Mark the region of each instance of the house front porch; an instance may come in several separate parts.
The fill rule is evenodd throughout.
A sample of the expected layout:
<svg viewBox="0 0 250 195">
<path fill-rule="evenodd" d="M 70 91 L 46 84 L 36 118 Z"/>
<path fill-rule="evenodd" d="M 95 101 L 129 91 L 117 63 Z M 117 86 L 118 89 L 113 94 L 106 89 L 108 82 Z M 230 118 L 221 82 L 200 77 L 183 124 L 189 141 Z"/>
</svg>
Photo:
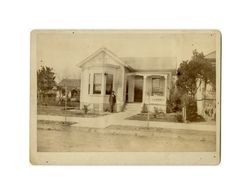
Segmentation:
<svg viewBox="0 0 250 195">
<path fill-rule="evenodd" d="M 126 103 L 141 103 L 141 110 L 153 112 L 157 109 L 158 111 L 166 113 L 167 100 L 168 100 L 170 95 L 171 79 L 171 73 L 167 72 L 168 73 L 146 73 L 134 72 L 132 73 L 127 73 L 126 76 Z"/>
</svg>

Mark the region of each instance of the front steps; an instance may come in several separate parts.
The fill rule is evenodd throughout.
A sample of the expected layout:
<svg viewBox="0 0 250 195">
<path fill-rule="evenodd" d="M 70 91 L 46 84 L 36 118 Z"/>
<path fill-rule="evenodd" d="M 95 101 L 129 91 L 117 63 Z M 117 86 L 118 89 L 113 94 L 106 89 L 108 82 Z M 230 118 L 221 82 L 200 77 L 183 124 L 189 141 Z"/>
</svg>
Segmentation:
<svg viewBox="0 0 250 195">
<path fill-rule="evenodd" d="M 138 113 L 142 111 L 141 110 L 142 103 L 126 103 L 125 108 L 124 110 L 127 111 L 137 111 Z"/>
</svg>

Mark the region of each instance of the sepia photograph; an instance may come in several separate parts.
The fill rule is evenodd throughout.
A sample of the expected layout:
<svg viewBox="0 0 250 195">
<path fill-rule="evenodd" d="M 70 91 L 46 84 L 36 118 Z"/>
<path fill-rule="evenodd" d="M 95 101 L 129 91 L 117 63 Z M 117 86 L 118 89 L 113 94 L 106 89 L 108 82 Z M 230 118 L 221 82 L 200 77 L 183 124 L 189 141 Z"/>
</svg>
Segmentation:
<svg viewBox="0 0 250 195">
<path fill-rule="evenodd" d="M 32 164 L 136 164 L 140 165 L 149 164 L 217 165 L 220 161 L 220 94 L 221 56 L 221 33 L 216 30 L 33 30 L 31 34 L 31 91 L 30 114 L 30 159 Z"/>
<path fill-rule="evenodd" d="M 250 174 L 250 160 L 249 151 L 250 147 L 249 114 L 250 106 L 248 102 L 250 77 L 250 67 L 247 62 L 250 42 L 249 9 L 249 2 L 245 0 L 224 2 L 214 0 L 202 3 L 197 0 L 181 0 L 173 1 L 157 0 L 141 1 L 93 0 L 53 1 L 49 0 L 25 1 L 10 0 L 0 2 L 1 28 L 1 102 L 1 181 L 0 194 L 73 195 L 83 194 L 98 195 L 106 194 L 111 195 L 173 195 L 250 194 L 248 178 Z"/>
</svg>

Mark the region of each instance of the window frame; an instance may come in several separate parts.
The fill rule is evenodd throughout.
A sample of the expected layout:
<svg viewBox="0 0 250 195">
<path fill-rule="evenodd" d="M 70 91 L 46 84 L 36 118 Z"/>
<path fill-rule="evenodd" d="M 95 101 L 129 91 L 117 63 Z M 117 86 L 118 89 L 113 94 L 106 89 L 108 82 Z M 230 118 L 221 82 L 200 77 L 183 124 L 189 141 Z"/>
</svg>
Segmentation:
<svg viewBox="0 0 250 195">
<path fill-rule="evenodd" d="M 105 83 L 105 95 L 110 95 L 112 91 L 113 90 L 114 76 L 113 74 L 107 73 L 105 75 L 106 82 Z M 112 77 L 112 82 L 110 82 L 111 87 L 110 92 L 110 93 L 107 93 L 107 81 L 108 75 L 111 75 Z"/>
<path fill-rule="evenodd" d="M 94 73 L 93 76 L 93 94 L 97 95 L 101 95 L 102 93 L 102 78 L 103 74 L 101 73 Z M 100 83 L 96 84 L 95 82 L 96 80 L 96 75 L 100 75 Z M 97 91 L 96 88 L 97 84 L 99 87 L 100 84 L 100 90 Z"/>
<path fill-rule="evenodd" d="M 152 86 L 151 95 L 154 96 L 164 96 L 164 85 L 161 89 L 161 77 L 155 77 L 153 78 L 152 79 Z M 159 85 L 156 89 L 154 86 L 154 80 L 159 80 Z"/>
</svg>

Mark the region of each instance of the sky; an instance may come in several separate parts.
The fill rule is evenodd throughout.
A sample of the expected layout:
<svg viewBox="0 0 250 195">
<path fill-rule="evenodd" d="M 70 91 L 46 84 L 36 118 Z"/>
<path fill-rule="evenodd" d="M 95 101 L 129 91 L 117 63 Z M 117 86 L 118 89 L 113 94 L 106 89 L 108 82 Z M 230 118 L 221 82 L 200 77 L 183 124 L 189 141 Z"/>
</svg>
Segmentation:
<svg viewBox="0 0 250 195">
<path fill-rule="evenodd" d="M 200 31 L 195 33 L 190 31 L 183 32 L 179 31 L 150 31 L 94 31 L 41 31 L 37 33 L 36 45 L 37 47 L 37 58 L 36 60 L 38 68 L 45 65 L 53 68 L 53 69 L 56 74 L 56 81 L 60 81 L 64 78 L 71 78 L 80 79 L 80 69 L 77 64 L 100 48 L 105 47 L 111 51 L 119 57 L 175 57 L 177 60 L 177 64 L 179 64 L 184 60 L 189 60 L 192 55 L 192 51 L 196 48 L 199 52 L 203 52 L 205 55 L 216 50 L 216 32 Z"/>
</svg>

